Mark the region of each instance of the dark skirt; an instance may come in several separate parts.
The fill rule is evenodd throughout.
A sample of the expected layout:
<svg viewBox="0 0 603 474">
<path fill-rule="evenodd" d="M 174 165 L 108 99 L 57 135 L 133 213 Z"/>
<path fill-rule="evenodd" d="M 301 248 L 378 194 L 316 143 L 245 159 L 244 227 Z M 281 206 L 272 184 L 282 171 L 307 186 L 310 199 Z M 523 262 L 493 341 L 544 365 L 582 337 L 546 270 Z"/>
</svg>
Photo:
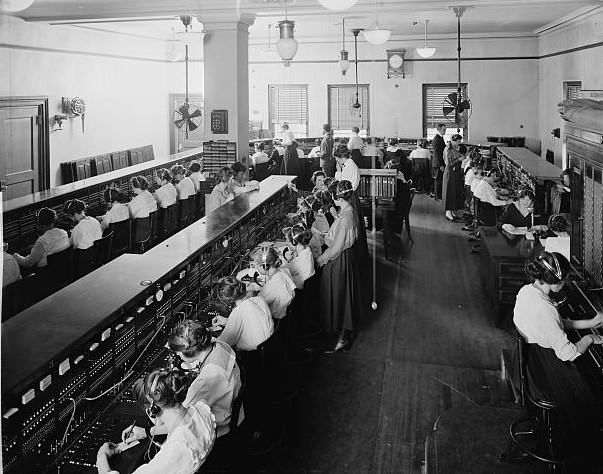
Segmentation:
<svg viewBox="0 0 603 474">
<path fill-rule="evenodd" d="M 368 247 L 366 229 L 364 221 L 364 217 L 361 203 L 357 191 L 354 191 L 350 203 L 353 208 L 356 212 L 358 218 L 357 223 L 358 241 L 357 241 L 359 256 L 362 260 L 368 257 Z"/>
<path fill-rule="evenodd" d="M 361 288 L 359 278 L 359 269 L 357 256 L 358 250 L 358 241 L 352 247 L 342 252 L 341 256 L 323 265 L 320 289 L 320 300 L 325 330 L 330 333 L 336 333 L 344 329 L 353 332 L 361 315 Z"/>
<path fill-rule="evenodd" d="M 442 195 L 444 202 L 444 206 L 446 211 L 450 210 L 453 211 L 461 209 L 464 207 L 464 196 L 463 198 L 464 183 L 461 165 L 461 162 L 457 162 L 451 166 L 446 166 L 443 175 L 443 182 Z"/>
<path fill-rule="evenodd" d="M 592 444 L 598 440 L 598 431 L 601 421 L 601 403 L 597 401 L 595 394 L 580 373 L 574 363 L 561 361 L 556 355 L 553 349 L 542 348 L 536 344 L 527 344 L 526 361 L 530 390 L 534 398 L 541 397 L 555 403 L 557 407 L 559 440 L 572 451 L 577 452 L 592 449 Z"/>
<path fill-rule="evenodd" d="M 293 147 L 291 146 L 286 146 L 281 166 L 280 173 L 282 175 L 288 175 L 289 173 L 289 160 L 290 160 L 293 153 Z"/>
</svg>

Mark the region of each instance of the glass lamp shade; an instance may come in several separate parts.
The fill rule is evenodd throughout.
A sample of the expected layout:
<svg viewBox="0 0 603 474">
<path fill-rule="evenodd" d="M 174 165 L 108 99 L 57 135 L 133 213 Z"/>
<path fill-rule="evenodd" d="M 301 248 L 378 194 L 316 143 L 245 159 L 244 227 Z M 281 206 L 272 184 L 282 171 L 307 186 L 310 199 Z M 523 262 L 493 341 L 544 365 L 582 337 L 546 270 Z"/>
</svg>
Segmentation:
<svg viewBox="0 0 603 474">
<path fill-rule="evenodd" d="M 341 73 L 345 76 L 350 66 L 350 63 L 348 59 L 348 51 L 344 50 L 341 50 L 340 53 L 341 54 L 341 58 L 338 63 Z"/>
<path fill-rule="evenodd" d="M 296 54 L 298 47 L 298 43 L 293 36 L 295 22 L 289 20 L 279 21 L 280 38 L 276 43 L 276 48 L 279 55 L 284 62 L 286 66 L 290 66 L 291 61 Z"/>
<path fill-rule="evenodd" d="M 0 12 L 13 13 L 22 11 L 30 7 L 34 2 L 34 0 L 0 0 Z"/>
<path fill-rule="evenodd" d="M 352 7 L 356 4 L 358 0 L 318 0 L 321 5 L 325 8 L 329 10 L 333 10 L 337 11 L 346 10 Z"/>
<path fill-rule="evenodd" d="M 166 52 L 166 56 L 169 62 L 178 62 L 184 58 L 184 49 L 185 45 L 181 41 L 177 40 L 169 40 L 167 43 Z"/>
<path fill-rule="evenodd" d="M 388 41 L 392 31 L 388 29 L 382 29 L 376 28 L 369 30 L 364 30 L 363 34 L 367 42 L 374 45 L 379 45 L 383 44 Z"/>
<path fill-rule="evenodd" d="M 435 53 L 437 49 L 433 47 L 429 47 L 425 46 L 426 47 L 422 47 L 416 48 L 416 51 L 419 55 L 420 56 L 424 58 L 428 58 L 432 57 Z"/>
</svg>

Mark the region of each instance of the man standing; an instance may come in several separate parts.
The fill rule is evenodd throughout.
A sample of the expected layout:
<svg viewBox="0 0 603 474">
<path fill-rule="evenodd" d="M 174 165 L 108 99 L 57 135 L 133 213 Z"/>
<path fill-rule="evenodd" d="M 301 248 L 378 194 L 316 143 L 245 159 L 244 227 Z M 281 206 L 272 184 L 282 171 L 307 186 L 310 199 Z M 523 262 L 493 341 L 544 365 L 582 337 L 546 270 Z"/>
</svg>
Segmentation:
<svg viewBox="0 0 603 474">
<path fill-rule="evenodd" d="M 335 163 L 333 157 L 333 150 L 334 142 L 333 138 L 331 134 L 331 126 L 328 124 L 323 124 L 323 137 L 321 143 L 321 149 L 320 164 L 321 168 L 327 177 L 334 177 L 335 173 Z"/>
<path fill-rule="evenodd" d="M 364 146 L 363 140 L 359 136 L 359 128 L 355 125 L 352 129 L 352 136 L 349 141 L 347 147 L 351 154 L 351 157 L 355 164 L 360 168 L 362 163 L 362 150 Z"/>
<path fill-rule="evenodd" d="M 288 164 L 292 151 L 292 146 L 295 139 L 293 132 L 290 131 L 287 123 L 283 123 L 281 127 L 282 133 L 282 144 L 285 148 L 285 150 L 282 167 L 281 168 L 281 175 L 288 175 Z"/>
<path fill-rule="evenodd" d="M 445 166 L 443 155 L 446 146 L 444 136 L 446 132 L 446 128 L 445 124 L 437 124 L 437 133 L 432 142 L 432 146 L 433 150 L 431 166 L 432 168 L 432 174 L 434 178 L 434 196 L 436 201 L 441 200 L 442 198 L 442 187 L 443 173 Z"/>
</svg>

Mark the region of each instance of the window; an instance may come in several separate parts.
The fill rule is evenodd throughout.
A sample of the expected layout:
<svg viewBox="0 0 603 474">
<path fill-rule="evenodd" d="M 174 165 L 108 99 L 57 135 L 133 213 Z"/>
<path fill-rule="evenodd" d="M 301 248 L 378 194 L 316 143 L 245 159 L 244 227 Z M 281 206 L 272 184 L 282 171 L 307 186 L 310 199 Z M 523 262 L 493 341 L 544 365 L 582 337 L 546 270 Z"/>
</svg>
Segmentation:
<svg viewBox="0 0 603 474">
<path fill-rule="evenodd" d="M 444 141 L 448 141 L 452 135 L 456 133 L 457 128 L 460 128 L 460 133 L 466 142 L 468 139 L 468 123 L 464 124 L 460 127 L 454 122 L 455 118 L 454 110 L 446 116 L 443 109 L 445 101 L 450 93 L 457 93 L 457 84 L 453 83 L 445 84 L 423 84 L 423 136 L 431 140 L 437 133 L 436 127 L 440 123 L 446 124 L 447 129 Z M 464 98 L 468 97 L 467 92 L 467 83 L 461 84 L 462 96 Z"/>
<path fill-rule="evenodd" d="M 564 100 L 570 100 L 577 99 L 581 98 L 581 81 L 565 81 L 563 84 L 563 89 L 564 87 L 563 94 Z"/>
<path fill-rule="evenodd" d="M 293 84 L 279 84 L 275 85 L 269 85 L 269 126 L 272 137 L 276 137 L 280 130 L 280 126 L 284 123 L 289 124 L 289 130 L 293 132 L 294 136 L 298 138 L 303 138 L 308 136 L 308 96 L 307 85 Z"/>
<path fill-rule="evenodd" d="M 331 126 L 334 136 L 339 137 L 350 137 L 352 133 L 351 130 L 353 126 L 357 126 L 360 130 L 360 136 L 368 136 L 370 132 L 369 110 L 370 106 L 369 99 L 369 84 L 363 84 L 358 86 L 358 101 L 361 105 L 360 109 L 352 107 L 356 100 L 356 85 L 327 85 L 328 101 L 328 121 Z"/>
</svg>

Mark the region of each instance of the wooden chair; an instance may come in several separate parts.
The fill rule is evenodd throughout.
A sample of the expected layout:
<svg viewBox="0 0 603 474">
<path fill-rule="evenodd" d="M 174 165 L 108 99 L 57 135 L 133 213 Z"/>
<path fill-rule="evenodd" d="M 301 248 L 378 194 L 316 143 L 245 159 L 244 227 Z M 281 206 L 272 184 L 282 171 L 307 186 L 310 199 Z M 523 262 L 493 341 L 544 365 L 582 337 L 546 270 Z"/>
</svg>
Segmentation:
<svg viewBox="0 0 603 474">
<path fill-rule="evenodd" d="M 183 229 L 189 225 L 191 218 L 190 219 L 191 211 L 191 204 L 194 200 L 194 196 L 188 197 L 190 198 L 179 200 L 177 203 L 177 229 L 179 230 Z"/>
<path fill-rule="evenodd" d="M 265 163 L 260 163 L 255 165 L 255 178 L 256 180 L 261 181 L 268 177 L 270 174 L 269 167 L 269 163 L 267 162 Z"/>
<path fill-rule="evenodd" d="M 131 235 L 131 219 L 127 219 L 123 221 L 110 224 L 109 230 L 113 235 L 113 250 L 111 258 L 114 258 L 125 253 L 130 249 Z"/>
<path fill-rule="evenodd" d="M 178 228 L 178 201 L 174 205 L 168 206 L 167 211 L 167 225 L 166 229 L 167 233 L 166 236 L 170 236 L 176 232 Z"/>
<path fill-rule="evenodd" d="M 85 249 L 73 249 L 73 268 L 74 280 L 81 278 L 91 272 L 94 268 L 94 246 L 89 247 L 91 248 Z"/>
<path fill-rule="evenodd" d="M 47 259 L 47 267 L 43 270 L 48 276 L 49 283 L 51 283 L 52 289 L 52 293 L 68 285 L 72 281 L 73 265 L 73 249 L 70 247 L 62 251 L 48 256 Z"/>
<path fill-rule="evenodd" d="M 496 209 L 491 203 L 484 202 L 479 199 L 474 197 L 476 201 L 477 207 L 477 216 L 479 225 L 486 226 L 495 226 L 497 222 L 497 218 Z"/>
<path fill-rule="evenodd" d="M 112 254 L 114 232 L 110 232 L 108 234 L 99 239 L 94 242 L 93 249 L 93 256 L 94 268 L 98 268 L 110 261 Z"/>
<path fill-rule="evenodd" d="M 138 218 L 134 220 L 132 231 L 133 240 L 132 241 L 132 250 L 138 253 L 143 253 L 149 248 L 151 240 L 151 220 L 149 216 L 145 218 Z"/>
<path fill-rule="evenodd" d="M 151 246 L 158 242 L 159 238 L 158 210 L 149 213 L 150 225 L 151 232 L 150 237 L 150 244 Z"/>
</svg>

